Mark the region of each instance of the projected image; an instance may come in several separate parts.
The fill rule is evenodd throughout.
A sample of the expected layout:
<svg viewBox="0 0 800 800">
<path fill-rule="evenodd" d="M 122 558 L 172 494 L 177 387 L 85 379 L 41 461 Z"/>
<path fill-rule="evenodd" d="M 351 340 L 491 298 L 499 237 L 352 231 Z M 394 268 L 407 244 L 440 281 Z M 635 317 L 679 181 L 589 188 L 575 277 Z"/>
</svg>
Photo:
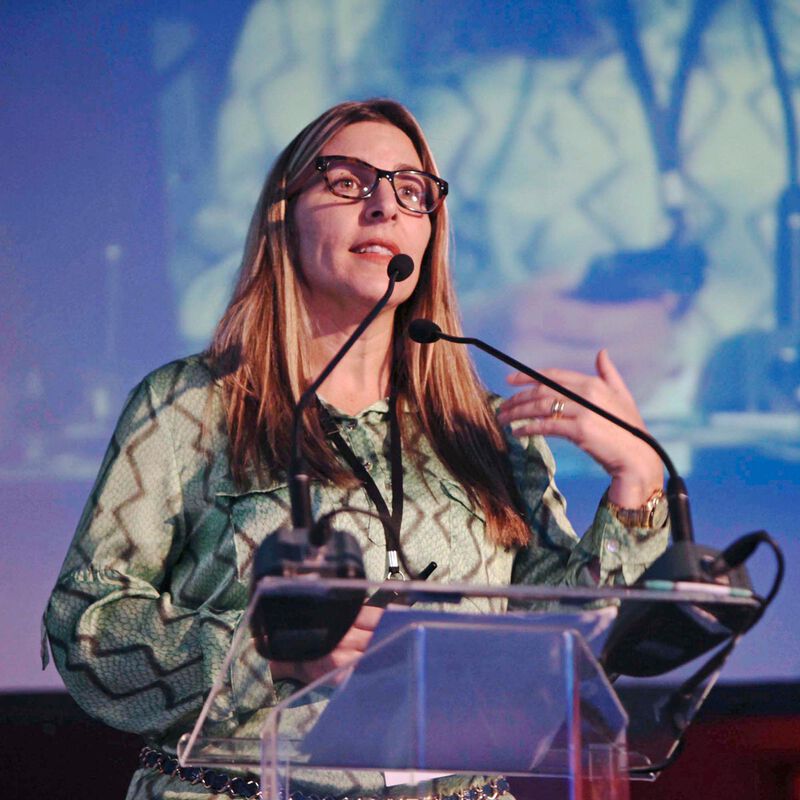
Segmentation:
<svg viewBox="0 0 800 800">
<path fill-rule="evenodd" d="M 39 621 L 128 391 L 157 366 L 205 348 L 231 293 L 255 200 L 275 157 L 305 124 L 339 100 L 387 96 L 407 105 L 421 122 L 450 190 L 446 203 L 455 232 L 451 256 L 465 330 L 538 369 L 557 367 L 591 373 L 598 349 L 606 346 L 638 402 L 645 420 L 691 486 L 697 541 L 720 550 L 744 532 L 764 528 L 780 540 L 789 564 L 800 563 L 795 506 L 800 502 L 800 199 L 797 122 L 800 105 L 800 5 L 794 0 L 238 0 L 162 3 L 11 3 L 1 11 L 7 69 L 0 73 L 0 117 L 9 129 L 0 213 L 0 487 L 9 553 L 0 601 L 12 609 L 3 638 L 17 643 L 0 668 L 0 687 L 62 686 L 54 670 L 39 671 Z M 785 591 L 732 670 L 739 677 L 798 674 L 800 596 Z M 591 522 L 607 476 L 573 444 L 549 437 L 573 525 L 580 531 Z M 491 389 L 508 396 L 504 367 L 475 354 L 481 376 Z M 758 592 L 772 579 L 773 566 L 767 557 L 751 571 Z"/>
<path fill-rule="evenodd" d="M 452 258 L 466 329 L 538 368 L 559 367 L 591 372 L 597 350 L 606 345 L 640 403 L 646 420 L 686 472 L 701 452 L 744 451 L 785 464 L 800 464 L 800 356 L 800 253 L 796 113 L 800 67 L 800 12 L 791 1 L 721 0 L 493 3 L 395 0 L 240 0 L 228 34 L 208 43 L 217 12 L 163 7 L 118 13 L 147 28 L 147 61 L 159 131 L 148 203 L 163 205 L 167 263 L 146 261 L 162 283 L 152 288 L 146 317 L 161 315 L 175 343 L 170 356 L 204 348 L 229 296 L 256 196 L 272 160 L 295 132 L 324 108 L 343 99 L 388 95 L 409 105 L 429 133 L 441 173 L 452 185 L 447 203 L 456 232 Z M 91 480 L 126 392 L 154 361 L 126 373 L 118 353 L 131 337 L 123 322 L 140 312 L 123 288 L 127 273 L 144 267 L 111 237 L 97 252 L 98 277 L 87 282 L 94 317 L 88 341 L 63 341 L 57 364 L 23 355 L 6 336 L 0 364 L 9 378 L 0 390 L 0 471 L 9 477 L 44 474 L 62 480 Z M 12 333 L 30 325 L 17 320 L 20 300 L 7 291 L 3 316 Z M 505 393 L 502 367 L 480 363 L 489 388 Z M 560 471 L 587 469 L 589 463 L 559 454 Z M 74 352 L 85 353 L 96 348 L 93 363 L 73 365 Z"/>
<path fill-rule="evenodd" d="M 214 180 L 190 218 L 170 266 L 180 297 L 180 332 L 191 346 L 202 347 L 227 301 L 251 210 L 265 170 L 292 133 L 321 109 L 344 98 L 387 94 L 411 105 L 431 135 L 441 173 L 452 183 L 448 203 L 456 230 L 454 261 L 466 328 L 537 366 L 591 369 L 597 348 L 607 346 L 643 405 L 647 419 L 662 436 L 699 447 L 752 446 L 797 458 L 799 373 L 794 332 L 800 303 L 798 248 L 775 249 L 777 238 L 790 236 L 799 212 L 793 111 L 786 100 L 795 88 L 799 53 L 789 45 L 800 32 L 800 16 L 786 4 L 707 2 L 612 4 L 517 4 L 503 11 L 482 3 L 259 1 L 252 6 L 235 47 L 213 142 Z M 486 380 L 502 389 L 499 372 Z"/>
</svg>

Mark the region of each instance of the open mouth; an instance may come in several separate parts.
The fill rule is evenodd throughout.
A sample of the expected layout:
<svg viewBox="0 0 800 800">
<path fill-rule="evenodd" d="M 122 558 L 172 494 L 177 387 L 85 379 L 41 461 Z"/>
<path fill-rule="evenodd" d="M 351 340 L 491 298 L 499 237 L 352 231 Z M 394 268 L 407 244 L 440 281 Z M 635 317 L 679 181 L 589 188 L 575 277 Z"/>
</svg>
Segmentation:
<svg viewBox="0 0 800 800">
<path fill-rule="evenodd" d="M 392 257 L 398 253 L 399 249 L 395 246 L 389 243 L 376 242 L 372 241 L 359 244 L 351 248 L 351 252 L 361 255 L 375 255 Z"/>
</svg>

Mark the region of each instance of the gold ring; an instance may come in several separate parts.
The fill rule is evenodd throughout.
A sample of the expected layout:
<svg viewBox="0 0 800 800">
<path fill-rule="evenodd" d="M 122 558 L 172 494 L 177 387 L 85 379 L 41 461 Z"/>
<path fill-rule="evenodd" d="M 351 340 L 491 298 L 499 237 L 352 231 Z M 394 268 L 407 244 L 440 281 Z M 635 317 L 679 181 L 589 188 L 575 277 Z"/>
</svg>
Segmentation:
<svg viewBox="0 0 800 800">
<path fill-rule="evenodd" d="M 550 409 L 550 417 L 554 419 L 560 418 L 563 414 L 565 407 L 565 403 L 561 398 L 557 398 L 553 400 Z"/>
</svg>

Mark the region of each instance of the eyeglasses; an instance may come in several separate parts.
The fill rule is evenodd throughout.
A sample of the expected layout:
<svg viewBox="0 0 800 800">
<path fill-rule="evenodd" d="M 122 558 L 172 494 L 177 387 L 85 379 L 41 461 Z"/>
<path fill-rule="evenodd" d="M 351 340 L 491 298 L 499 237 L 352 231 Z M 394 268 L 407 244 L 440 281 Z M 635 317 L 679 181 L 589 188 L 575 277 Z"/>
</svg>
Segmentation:
<svg viewBox="0 0 800 800">
<path fill-rule="evenodd" d="M 316 170 L 323 173 L 327 186 L 332 193 L 340 197 L 360 200 L 370 197 L 376 189 L 381 178 L 385 178 L 392 187 L 398 203 L 404 208 L 416 213 L 431 214 L 439 207 L 448 192 L 448 183 L 433 174 L 419 170 L 407 169 L 388 171 L 379 169 L 359 159 L 344 156 L 332 155 L 317 157 L 315 164 Z"/>
</svg>

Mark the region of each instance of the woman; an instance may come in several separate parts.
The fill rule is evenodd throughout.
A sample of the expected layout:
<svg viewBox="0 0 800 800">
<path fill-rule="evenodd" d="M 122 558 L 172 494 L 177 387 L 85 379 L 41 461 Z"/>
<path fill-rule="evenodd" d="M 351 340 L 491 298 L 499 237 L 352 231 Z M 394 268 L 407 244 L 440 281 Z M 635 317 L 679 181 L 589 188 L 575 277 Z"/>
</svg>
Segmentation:
<svg viewBox="0 0 800 800">
<path fill-rule="evenodd" d="M 54 658 L 71 693 L 89 713 L 117 727 L 142 733 L 157 755 L 149 751 L 131 785 L 128 798 L 208 796 L 212 789 L 246 793 L 254 789 L 228 775 L 196 784 L 169 759 L 179 736 L 191 726 L 227 651 L 246 604 L 253 552 L 266 535 L 288 521 L 287 465 L 291 414 L 296 399 L 385 290 L 387 261 L 398 252 L 409 254 L 416 268 L 396 289 L 390 302 L 322 387 L 318 405 L 307 414 L 304 450 L 313 475 L 312 502 L 315 517 L 340 506 L 376 510 L 327 434 L 333 426 L 390 506 L 393 493 L 403 498 L 401 544 L 412 571 L 437 561 L 436 580 L 500 584 L 515 581 L 558 584 L 631 582 L 662 551 L 667 531 L 647 526 L 648 502 L 658 500 L 663 468 L 646 446 L 519 375 L 510 380 L 523 389 L 495 410 L 475 375 L 464 348 L 417 346 L 404 335 L 410 319 L 427 316 L 451 332 L 460 329 L 447 263 L 446 183 L 440 179 L 420 127 L 405 108 L 389 100 L 336 105 L 305 128 L 281 154 L 268 178 L 254 214 L 237 287 L 207 353 L 168 364 L 145 378 L 128 400 L 48 607 L 46 621 Z M 364 650 L 381 612 L 367 606 L 335 651 L 319 661 L 301 664 L 264 661 L 249 640 L 237 654 L 212 720 L 216 736 L 256 736 L 271 705 L 297 681 L 307 682 Z M 574 535 L 553 481 L 553 460 L 539 433 L 569 437 L 606 467 L 612 482 L 591 529 L 580 542 Z M 552 370 L 551 375 L 635 424 L 642 424 L 634 403 L 606 353 L 600 353 L 595 377 Z M 351 512 L 336 519 L 360 541 L 368 578 L 381 579 L 391 570 L 383 528 L 373 517 Z M 381 774 L 359 777 L 358 794 L 375 797 L 385 791 Z M 354 786 L 334 783 L 324 791 L 344 794 Z M 402 470 L 391 480 L 391 458 L 401 459 Z M 505 435 L 512 422 L 522 440 Z"/>
</svg>

